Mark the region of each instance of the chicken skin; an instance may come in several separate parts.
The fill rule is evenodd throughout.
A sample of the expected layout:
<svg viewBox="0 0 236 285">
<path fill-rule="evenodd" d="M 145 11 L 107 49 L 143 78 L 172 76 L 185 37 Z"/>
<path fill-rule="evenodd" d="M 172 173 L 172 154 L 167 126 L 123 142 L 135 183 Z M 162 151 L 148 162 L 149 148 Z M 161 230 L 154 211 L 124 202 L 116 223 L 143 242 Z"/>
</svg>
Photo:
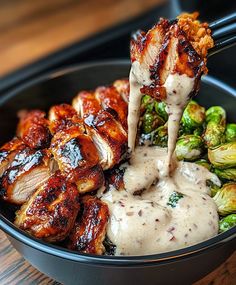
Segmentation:
<svg viewBox="0 0 236 285">
<path fill-rule="evenodd" d="M 0 189 L 0 193 L 3 199 L 9 202 L 17 204 L 23 204 L 32 194 L 40 184 L 47 180 L 54 168 L 54 162 L 51 158 L 50 153 L 46 150 L 36 150 L 26 147 L 17 152 L 14 158 L 1 178 Z"/>
<path fill-rule="evenodd" d="M 101 167 L 105 170 L 111 168 L 116 164 L 117 164 L 123 159 L 127 149 L 127 134 L 119 122 L 117 122 L 114 118 L 109 112 L 105 111 L 100 111 L 96 116 L 90 115 L 84 119 L 86 129 L 88 133 L 92 139 L 97 148 L 99 152 L 100 160 Z"/>
<path fill-rule="evenodd" d="M 109 217 L 109 213 L 108 206 L 103 202 L 97 198 L 92 196 L 87 196 L 82 197 L 81 206 L 81 213 L 79 213 L 78 217 L 72 230 L 68 238 L 67 246 L 69 249 L 76 250 L 80 252 L 92 254 L 97 254 L 101 255 L 105 249 L 103 245 L 103 240 L 104 242 L 106 232 L 106 228 L 108 221 Z"/>
<path fill-rule="evenodd" d="M 72 104 L 73 108 L 74 107 L 80 117 L 84 118 L 90 115 L 95 115 L 99 113 L 102 109 L 102 107 L 100 103 L 95 96 L 94 92 L 84 91 L 82 91 L 78 93 L 78 95 L 73 99 Z"/>
<path fill-rule="evenodd" d="M 54 134 L 59 131 L 75 125 L 79 127 L 80 127 L 82 132 L 86 132 L 83 125 L 83 121 L 78 115 L 76 111 L 71 105 L 67 104 L 59 104 L 61 105 L 56 105 L 50 108 L 49 112 L 50 130 L 52 134 Z"/>
<path fill-rule="evenodd" d="M 17 213 L 15 221 L 15 225 L 31 234 L 31 235 L 49 242 L 58 242 L 64 240 L 73 226 L 80 207 L 78 190 L 74 184 L 67 181 L 58 171 L 47 180 L 43 185 L 39 187 L 29 200 L 25 202 L 21 208 Z"/>
<path fill-rule="evenodd" d="M 103 184 L 104 180 L 102 169 L 99 164 L 99 156 L 96 148 L 91 138 L 86 134 L 82 133 L 80 127 L 73 126 L 58 132 L 54 135 L 50 148 L 55 160 L 56 160 L 62 173 L 72 182 L 76 183 L 77 187 L 80 192 L 85 192 L 94 190 L 98 188 Z"/>
<path fill-rule="evenodd" d="M 114 86 L 109 86 L 111 87 L 98 87 L 95 91 L 95 96 L 102 106 L 104 110 L 108 111 L 109 112 L 113 115 L 115 119 L 119 119 L 118 120 L 127 133 L 127 127 L 128 129 L 127 123 L 128 107 L 127 103 L 123 100 L 121 96 Z"/>
<path fill-rule="evenodd" d="M 44 117 L 46 116 L 45 112 L 38 110 L 27 111 L 23 110 L 24 111 L 20 111 L 18 115 L 19 115 L 20 119 L 17 129 L 17 136 L 21 138 L 25 144 L 29 146 L 30 148 L 39 149 L 45 148 L 49 146 L 50 145 L 51 135 L 48 126 L 48 120 Z"/>
<path fill-rule="evenodd" d="M 12 140 L 3 145 L 0 149 L 0 178 L 13 160 L 18 150 L 25 148 L 25 144 L 24 143 L 21 139 L 14 137 Z"/>
</svg>

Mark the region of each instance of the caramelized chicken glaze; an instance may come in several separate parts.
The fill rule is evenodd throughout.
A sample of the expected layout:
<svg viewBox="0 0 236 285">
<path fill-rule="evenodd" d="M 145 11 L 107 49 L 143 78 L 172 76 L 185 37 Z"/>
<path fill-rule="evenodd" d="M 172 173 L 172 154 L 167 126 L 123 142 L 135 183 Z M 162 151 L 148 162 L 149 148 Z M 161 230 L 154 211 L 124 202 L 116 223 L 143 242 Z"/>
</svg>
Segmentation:
<svg viewBox="0 0 236 285">
<path fill-rule="evenodd" d="M 64 176 L 59 173 L 61 172 L 57 172 L 49 178 L 43 185 L 39 187 L 31 197 L 21 208 L 17 213 L 15 221 L 15 225 L 36 237 L 51 242 L 57 242 L 65 239 L 73 226 L 80 207 L 79 198 L 79 194 L 77 188 L 74 184 L 67 181 Z"/>
<path fill-rule="evenodd" d="M 52 134 L 54 134 L 59 131 L 75 125 L 80 128 L 81 132 L 85 131 L 83 124 L 83 120 L 79 117 L 76 111 L 71 105 L 67 104 L 59 104 L 61 105 L 56 105 L 50 108 L 49 112 L 50 130 Z"/>
<path fill-rule="evenodd" d="M 44 117 L 46 116 L 45 112 L 44 112 L 40 110 L 24 111 L 24 110 L 20 112 L 19 113 L 20 120 L 17 129 L 17 136 L 21 138 L 24 142 L 27 145 L 31 148 L 39 149 L 40 148 L 44 148 L 48 147 L 50 143 L 51 135 L 48 126 L 48 120 Z"/>
<path fill-rule="evenodd" d="M 127 103 L 123 100 L 117 89 L 113 86 L 110 87 L 98 87 L 95 91 L 95 96 L 103 107 L 103 109 L 107 111 L 111 110 L 111 114 L 114 114 L 114 117 L 118 119 L 122 125 L 126 132 L 128 129 L 127 122 L 127 118 L 128 112 Z"/>
<path fill-rule="evenodd" d="M 103 240 L 104 242 L 106 232 L 106 228 L 109 216 L 108 206 L 103 202 L 96 197 L 87 195 L 82 198 L 81 203 L 81 213 L 79 214 L 74 226 L 68 238 L 67 247 L 70 249 L 75 250 L 86 253 L 95 254 L 102 254 L 105 249 L 103 245 Z"/>
<path fill-rule="evenodd" d="M 24 142 L 20 139 L 16 137 L 15 136 L 12 140 L 3 145 L 0 149 L 0 177 L 1 177 L 12 161 L 14 159 L 15 155 L 19 150 L 24 148 L 25 146 Z"/>
<path fill-rule="evenodd" d="M 1 195 L 4 200 L 17 204 L 21 204 L 25 202 L 30 195 L 35 191 L 37 187 L 49 177 L 51 172 L 53 168 L 53 162 L 51 159 L 50 153 L 46 150 L 36 150 L 26 147 L 23 149 L 18 151 L 7 169 L 4 173 L 1 179 L 0 190 Z"/>
</svg>

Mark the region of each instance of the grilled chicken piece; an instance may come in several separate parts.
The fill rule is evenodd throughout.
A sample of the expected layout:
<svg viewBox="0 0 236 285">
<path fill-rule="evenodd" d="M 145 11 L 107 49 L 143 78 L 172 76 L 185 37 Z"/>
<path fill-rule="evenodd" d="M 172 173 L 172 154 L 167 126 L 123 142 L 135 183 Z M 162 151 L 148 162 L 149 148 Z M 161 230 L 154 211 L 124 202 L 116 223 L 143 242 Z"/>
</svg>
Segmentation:
<svg viewBox="0 0 236 285">
<path fill-rule="evenodd" d="M 20 111 L 18 115 L 19 115 L 20 119 L 17 129 L 17 136 L 21 138 L 24 142 L 27 145 L 31 148 L 39 149 L 48 147 L 50 145 L 51 135 L 48 126 L 48 122 L 43 111 L 37 110 L 28 111 L 22 110 L 24 111 Z"/>
<path fill-rule="evenodd" d="M 127 126 L 128 106 L 127 104 L 122 98 L 114 86 L 109 86 L 111 87 L 98 87 L 95 91 L 95 96 L 102 106 L 104 110 L 105 110 L 111 113 L 114 117 L 114 118 L 119 120 L 122 125 L 123 128 L 127 131 L 128 127 Z"/>
<path fill-rule="evenodd" d="M 127 150 L 127 134 L 122 127 L 119 122 L 117 122 L 109 112 L 105 111 L 100 111 L 96 116 L 90 115 L 84 119 L 87 132 L 91 137 L 99 152 L 100 160 L 101 165 L 104 170 L 108 169 L 119 163 L 122 159 Z"/>
<path fill-rule="evenodd" d="M 144 82 L 141 92 L 152 96 L 158 100 L 162 100 L 166 98 L 166 90 L 164 85 L 167 79 L 170 74 L 177 74 L 181 75 L 184 74 L 191 78 L 195 78 L 196 85 L 194 91 L 196 92 L 198 83 L 201 75 L 205 68 L 205 61 L 196 51 L 191 44 L 186 34 L 178 24 L 178 21 L 170 22 L 166 19 L 162 19 L 155 26 L 146 33 L 139 31 L 133 38 L 131 42 L 131 61 L 136 64 L 143 75 L 146 70 L 149 75 L 148 82 Z"/>
<path fill-rule="evenodd" d="M 99 102 L 96 98 L 94 92 L 82 91 L 73 99 L 72 105 L 80 116 L 83 118 L 87 117 L 89 115 L 95 115 L 99 113 L 102 109 L 102 107 Z"/>
<path fill-rule="evenodd" d="M 108 171 L 108 173 L 106 173 L 105 188 L 104 190 L 107 191 L 109 191 L 112 186 L 112 189 L 121 190 L 125 189 L 124 180 L 124 175 L 125 169 L 124 167 L 120 168 L 119 166 Z"/>
<path fill-rule="evenodd" d="M 58 242 L 64 240 L 72 228 L 80 207 L 78 190 L 75 185 L 67 181 L 58 171 L 47 180 L 43 185 L 39 187 L 29 200 L 24 203 L 16 215 L 15 225 L 31 234 L 31 235 L 49 242 Z"/>
<path fill-rule="evenodd" d="M 69 181 L 76 183 L 80 192 L 85 192 L 94 190 L 98 188 L 103 184 L 104 180 L 102 170 L 99 166 L 99 156 L 96 148 L 91 138 L 86 134 L 82 133 L 80 127 L 76 126 L 71 126 L 64 130 L 57 132 L 54 136 L 52 140 L 51 147 L 51 151 L 53 155 L 59 166 L 59 168 L 64 175 L 66 175 Z"/>
<path fill-rule="evenodd" d="M 4 200 L 17 204 L 23 204 L 27 200 L 40 184 L 47 180 L 51 173 L 54 169 L 54 162 L 51 158 L 50 153 L 46 150 L 36 150 L 26 147 L 23 149 L 18 151 L 15 156 L 11 163 L 7 169 L 4 173 L 1 179 L 0 192 Z"/>
<path fill-rule="evenodd" d="M 113 85 L 126 103 L 128 103 L 129 99 L 129 93 L 130 89 L 129 84 L 129 80 L 127 79 L 118 79 L 120 80 L 116 80 L 113 84 Z"/>
<path fill-rule="evenodd" d="M 0 149 L 0 178 L 13 160 L 18 150 L 25 148 L 25 145 L 21 139 L 15 137 L 10 141 L 3 145 Z"/>
<path fill-rule="evenodd" d="M 104 185 L 105 180 L 103 170 L 100 164 L 97 164 L 84 172 L 75 182 L 79 191 L 79 193 L 83 193 L 90 192 L 99 188 Z"/>
<path fill-rule="evenodd" d="M 85 131 L 82 120 L 78 115 L 76 111 L 71 105 L 67 104 L 59 104 L 61 105 L 56 105 L 52 107 L 49 111 L 49 115 L 50 127 L 51 133 L 54 134 L 59 131 L 71 126 L 76 125 L 79 127 L 81 127 L 81 131 Z"/>
<path fill-rule="evenodd" d="M 102 254 L 105 250 L 103 243 L 105 237 L 109 214 L 108 206 L 97 198 L 92 196 L 83 196 L 81 203 L 82 212 L 78 216 L 77 220 L 68 238 L 67 247 L 72 250 L 77 250 L 81 252 L 92 254 Z"/>
</svg>

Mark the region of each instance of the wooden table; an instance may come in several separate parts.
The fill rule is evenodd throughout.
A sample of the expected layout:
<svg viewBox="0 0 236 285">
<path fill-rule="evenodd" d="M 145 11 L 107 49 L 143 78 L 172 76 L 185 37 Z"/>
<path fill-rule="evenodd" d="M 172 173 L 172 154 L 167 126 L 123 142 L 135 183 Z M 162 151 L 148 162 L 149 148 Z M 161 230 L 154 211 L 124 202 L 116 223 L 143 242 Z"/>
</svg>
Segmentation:
<svg viewBox="0 0 236 285">
<path fill-rule="evenodd" d="M 0 0 L 0 29 L 1 33 L 0 42 L 0 76 L 6 74 L 47 54 L 103 29 L 137 15 L 166 0 L 88 0 L 84 1 L 72 0 L 52 0 L 48 1 L 36 0 Z M 10 244 L 1 230 L 0 232 L 0 285 L 34 285 L 59 284 L 36 270 L 17 253 Z M 202 280 L 194 285 L 232 285 L 236 284 L 236 251 L 233 256 L 226 261 L 222 266 Z"/>
<path fill-rule="evenodd" d="M 36 60 L 60 48 L 62 48 L 72 43 L 120 22 L 127 20 L 140 14 L 167 0 L 84 0 L 19 0 L 0 0 L 0 75 L 1 76 Z"/>
</svg>

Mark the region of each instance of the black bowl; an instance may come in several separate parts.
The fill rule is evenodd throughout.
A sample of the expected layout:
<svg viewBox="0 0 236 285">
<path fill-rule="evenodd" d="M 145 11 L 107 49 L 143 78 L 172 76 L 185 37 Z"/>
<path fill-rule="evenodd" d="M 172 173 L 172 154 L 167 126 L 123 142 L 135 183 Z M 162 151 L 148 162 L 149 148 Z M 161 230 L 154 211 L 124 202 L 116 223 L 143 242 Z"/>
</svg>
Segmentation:
<svg viewBox="0 0 236 285">
<path fill-rule="evenodd" d="M 149 284 L 189 284 L 199 279 L 209 273 L 229 257 L 236 247 L 236 227 L 211 239 L 190 247 L 166 253 L 146 256 L 125 257 L 103 256 L 96 256 L 76 253 L 41 241 L 16 228 L 11 222 L 8 213 L 0 206 L 0 227 L 7 235 L 13 246 L 34 266 L 40 271 L 64 284 L 103 285 L 133 284 L 137 285 Z M 1 142 L 11 138 L 15 132 L 16 122 L 16 112 L 23 108 L 41 108 L 46 110 L 53 104 L 64 102 L 70 102 L 80 89 L 92 89 L 99 85 L 108 84 L 116 79 L 128 76 L 130 66 L 128 61 L 109 61 L 111 62 L 91 63 L 69 68 L 48 74 L 32 81 L 16 89 L 0 98 L 0 114 Z M 231 121 L 235 113 L 236 91 L 217 80 L 210 77 L 204 77 L 202 84 L 201 91 L 197 98 L 200 103 L 207 107 L 218 103 L 227 110 L 228 117 Z"/>
</svg>

